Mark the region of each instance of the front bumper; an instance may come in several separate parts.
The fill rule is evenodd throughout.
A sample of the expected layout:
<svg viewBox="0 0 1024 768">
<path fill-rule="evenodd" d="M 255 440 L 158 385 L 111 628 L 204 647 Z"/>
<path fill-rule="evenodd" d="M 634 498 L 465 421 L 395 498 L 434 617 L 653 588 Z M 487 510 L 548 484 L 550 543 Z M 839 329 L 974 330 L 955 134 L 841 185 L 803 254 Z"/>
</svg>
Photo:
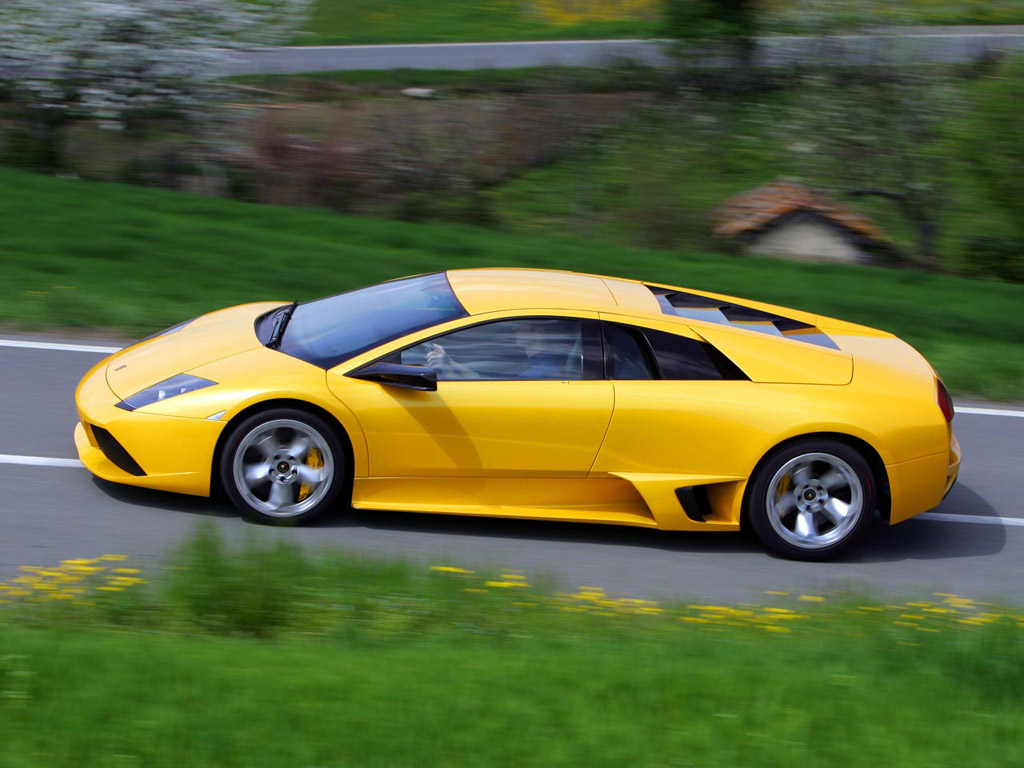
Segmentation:
<svg viewBox="0 0 1024 768">
<path fill-rule="evenodd" d="M 81 461 L 94 475 L 108 481 L 168 491 L 205 496 L 210 494 L 213 458 L 218 438 L 224 427 L 224 422 L 126 411 L 115 406 L 119 400 L 106 383 L 105 364 L 101 364 L 85 375 L 76 392 L 76 403 L 80 421 L 74 432 L 75 444 Z M 108 432 L 115 442 L 99 440 L 92 427 L 98 427 Z M 118 443 L 129 458 L 129 462 L 115 450 Z"/>
<path fill-rule="evenodd" d="M 962 452 L 956 437 L 950 432 L 949 447 L 946 451 L 914 460 L 886 466 L 888 472 L 891 498 L 890 523 L 897 523 L 936 507 L 948 493 L 957 479 L 961 462 Z"/>
</svg>

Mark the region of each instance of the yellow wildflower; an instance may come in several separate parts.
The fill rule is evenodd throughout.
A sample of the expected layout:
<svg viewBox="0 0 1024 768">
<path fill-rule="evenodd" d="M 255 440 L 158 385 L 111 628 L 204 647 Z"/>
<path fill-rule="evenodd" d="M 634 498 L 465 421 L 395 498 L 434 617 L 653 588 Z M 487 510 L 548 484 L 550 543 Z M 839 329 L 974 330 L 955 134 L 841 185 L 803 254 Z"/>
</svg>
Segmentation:
<svg viewBox="0 0 1024 768">
<path fill-rule="evenodd" d="M 450 573 L 472 575 L 473 571 L 457 567 L 449 566 L 431 566 L 430 570 L 434 571 Z"/>
</svg>

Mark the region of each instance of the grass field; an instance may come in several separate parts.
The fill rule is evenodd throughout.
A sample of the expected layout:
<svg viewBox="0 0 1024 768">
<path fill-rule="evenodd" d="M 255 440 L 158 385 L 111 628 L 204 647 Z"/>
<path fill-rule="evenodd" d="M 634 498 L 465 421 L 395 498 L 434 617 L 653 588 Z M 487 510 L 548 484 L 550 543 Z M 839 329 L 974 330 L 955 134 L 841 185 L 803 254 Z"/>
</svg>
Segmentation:
<svg viewBox="0 0 1024 768">
<path fill-rule="evenodd" d="M 660 0 L 319 0 L 304 32 L 294 41 L 298 44 L 351 44 L 622 38 L 655 37 L 660 34 Z M 1017 0 L 921 0 L 898 4 L 882 0 L 832 0 L 807 7 L 792 0 L 769 3 L 769 13 L 765 20 L 766 32 L 800 31 L 801 14 L 812 14 L 817 21 L 823 10 L 834 15 L 838 25 L 868 20 L 886 24 L 1024 24 L 1024 9 Z"/>
<path fill-rule="evenodd" d="M 300 44 L 346 43 L 350 44 L 527 40 L 587 39 L 656 37 L 660 23 L 657 0 L 589 0 L 583 3 L 566 0 L 319 0 L 305 32 L 295 41 Z"/>
<path fill-rule="evenodd" d="M 53 178 L 0 169 L 0 246 L 5 278 L 0 293 L 0 323 L 16 328 L 106 328 L 141 334 L 226 305 L 268 299 L 307 299 L 395 277 L 450 268 L 512 266 L 570 269 L 660 281 L 771 302 L 881 327 L 901 335 L 927 355 L 955 392 L 1006 400 L 1024 397 L 1024 357 L 1020 353 L 1024 329 L 1024 286 L 922 274 L 918 272 L 759 260 L 695 252 L 634 249 L 566 237 L 509 235 L 489 229 L 439 224 L 411 224 L 310 210 L 278 208 L 203 198 L 151 189 Z"/>
<path fill-rule="evenodd" d="M 286 545 L 250 545 L 245 552 L 225 555 L 215 536 L 203 532 L 147 584 L 120 558 L 71 561 L 26 573 L 0 616 L 0 768 L 121 766 L 246 768 L 286 766 L 739 766 L 1016 766 L 1024 743 L 1024 615 L 953 595 L 887 604 L 836 595 L 773 596 L 756 605 L 661 604 L 605 595 L 594 585 L 562 593 L 534 585 L 520 572 L 473 573 L 448 562 L 431 567 L 359 560 L 335 551 L 305 556 Z"/>
</svg>

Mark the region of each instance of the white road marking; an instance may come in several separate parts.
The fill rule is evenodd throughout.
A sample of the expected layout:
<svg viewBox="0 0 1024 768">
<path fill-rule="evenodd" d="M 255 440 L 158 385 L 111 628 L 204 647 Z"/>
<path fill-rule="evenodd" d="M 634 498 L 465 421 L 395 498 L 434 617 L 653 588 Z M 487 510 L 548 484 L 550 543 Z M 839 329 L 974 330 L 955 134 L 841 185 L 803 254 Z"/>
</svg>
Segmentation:
<svg viewBox="0 0 1024 768">
<path fill-rule="evenodd" d="M 909 519 L 920 519 L 934 521 L 962 523 L 989 524 L 1024 527 L 1024 518 L 1011 517 L 983 516 L 967 515 L 948 513 L 924 513 Z"/>
<path fill-rule="evenodd" d="M 77 459 L 72 459 L 26 456 L 0 454 L 0 464 L 9 464 L 37 466 L 76 467 L 80 468 L 84 465 Z"/>
<path fill-rule="evenodd" d="M 955 413 L 959 414 L 982 415 L 987 415 L 1011 417 L 1024 418 L 1024 410 L 988 409 L 984 408 L 964 407 L 955 407 Z"/>
<path fill-rule="evenodd" d="M 0 347 L 49 350 L 106 354 L 111 354 L 120 351 L 122 347 L 114 347 L 45 342 L 0 339 Z"/>
</svg>

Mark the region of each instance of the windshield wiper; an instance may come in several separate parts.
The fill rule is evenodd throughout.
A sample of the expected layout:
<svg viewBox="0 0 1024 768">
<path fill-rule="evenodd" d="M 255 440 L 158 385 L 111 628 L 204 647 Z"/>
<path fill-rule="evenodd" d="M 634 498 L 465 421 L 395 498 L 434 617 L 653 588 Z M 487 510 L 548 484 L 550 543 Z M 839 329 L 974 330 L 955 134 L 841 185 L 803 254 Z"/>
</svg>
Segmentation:
<svg viewBox="0 0 1024 768">
<path fill-rule="evenodd" d="M 273 329 L 266 345 L 269 348 L 278 349 L 291 318 L 300 302 L 296 301 L 278 312 L 275 317 Z"/>
</svg>

